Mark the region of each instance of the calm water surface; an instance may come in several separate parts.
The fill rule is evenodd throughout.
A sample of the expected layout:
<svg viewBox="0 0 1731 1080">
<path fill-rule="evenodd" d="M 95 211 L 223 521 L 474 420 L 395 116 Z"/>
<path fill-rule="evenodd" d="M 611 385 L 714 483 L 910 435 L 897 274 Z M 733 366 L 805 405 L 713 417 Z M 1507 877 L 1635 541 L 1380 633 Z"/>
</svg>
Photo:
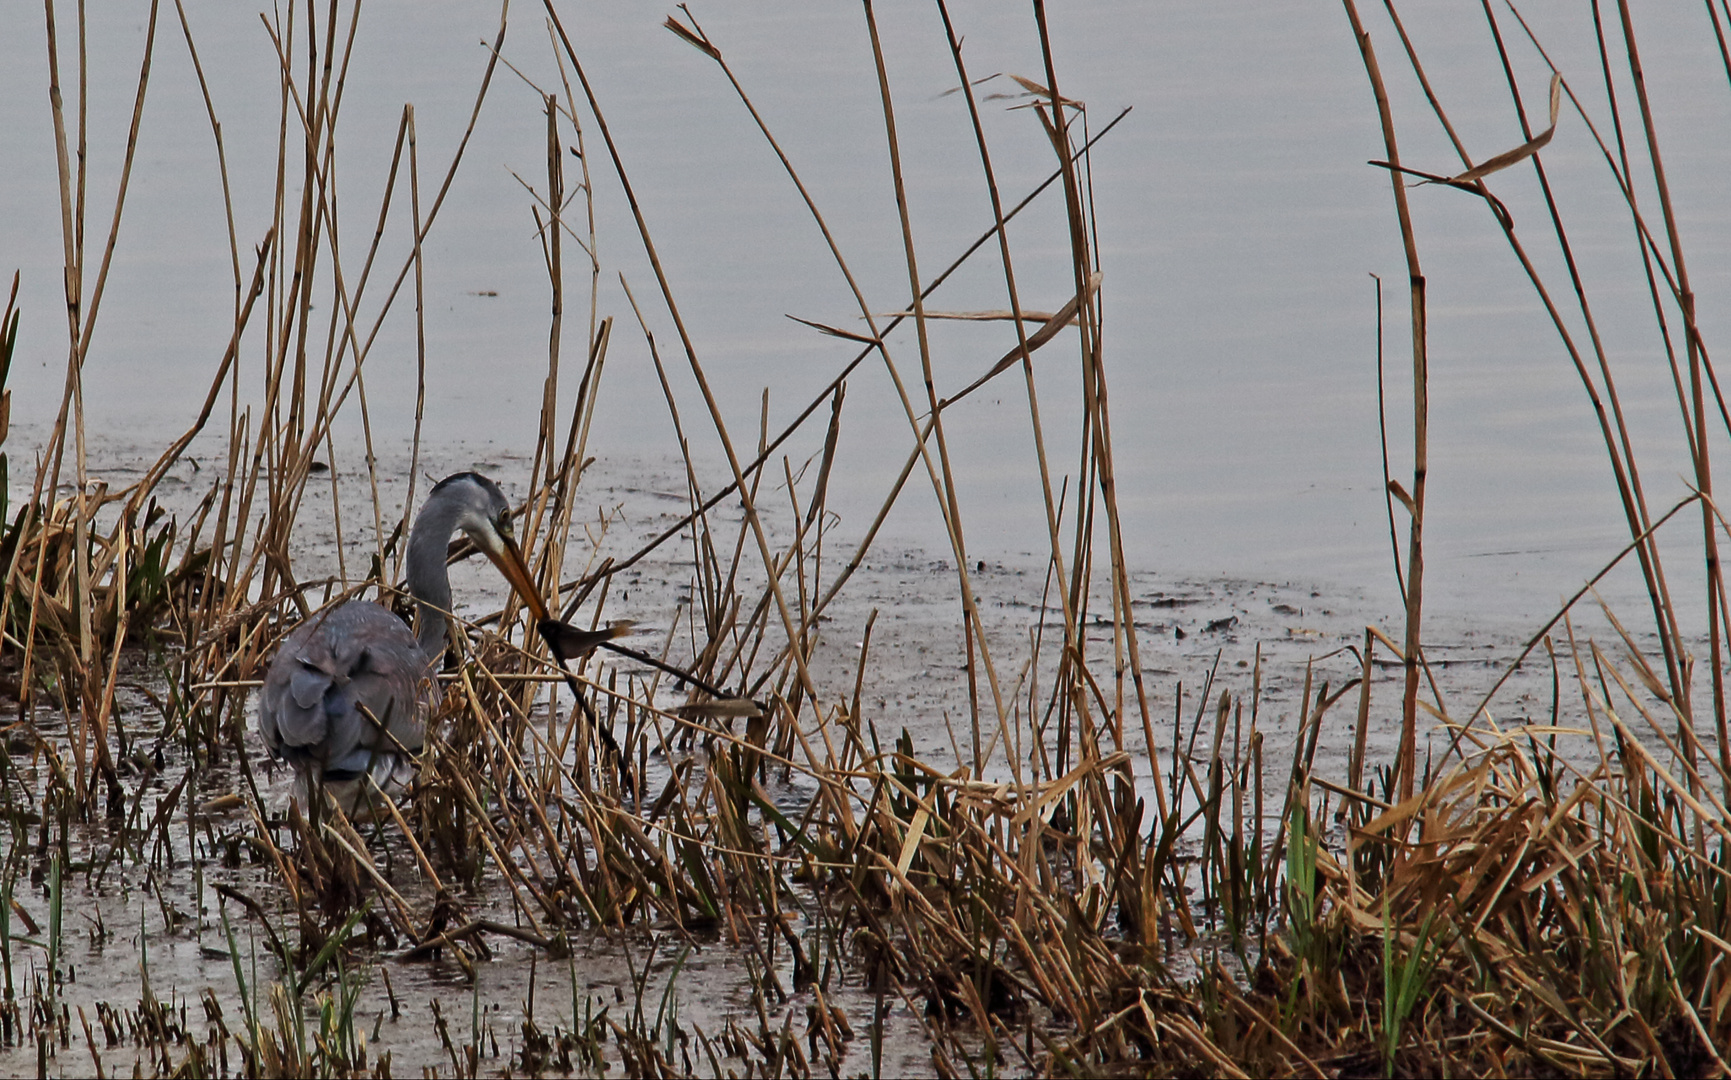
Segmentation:
<svg viewBox="0 0 1731 1080">
<path fill-rule="evenodd" d="M 1139 569 L 1312 581 L 1359 590 L 1369 619 L 1395 611 L 1377 434 L 1375 273 L 1387 283 L 1389 382 L 1396 476 L 1409 470 L 1404 272 L 1386 175 L 1364 163 L 1383 154 L 1373 101 L 1342 10 L 1333 4 L 1065 3 L 1051 26 L 1062 91 L 1087 103 L 1093 128 L 1133 107 L 1093 156 L 1117 455 L 1129 557 Z M 1430 610 L 1525 623 L 1544 614 L 1627 541 L 1588 401 L 1555 334 L 1483 204 L 1432 186 L 1413 191 L 1432 315 Z M 855 352 L 784 317 L 855 326 L 858 312 L 791 186 L 712 62 L 659 27 L 662 10 L 629 3 L 559 7 L 605 109 L 734 438 L 754 441 L 764 386 L 777 429 Z M 230 332 L 230 260 L 212 139 L 179 25 L 165 8 L 125 219 L 85 379 L 94 438 L 150 446 L 188 422 Z M 527 449 L 545 370 L 548 287 L 524 181 L 545 186 L 545 122 L 536 92 L 501 67 L 428 245 L 429 439 Z M 694 8 L 812 188 L 875 311 L 904 307 L 908 292 L 868 40 L 859 9 L 849 5 L 700 4 Z M 430 192 L 462 133 L 498 16 L 484 4 L 371 1 L 363 9 L 338 134 L 344 260 L 359 264 L 403 103 L 416 105 L 423 183 Z M 24 321 L 14 373 L 14 446 L 40 440 L 58 402 L 64 357 L 58 208 L 41 10 L 15 4 L 0 13 L 0 269 L 21 268 Z M 1684 494 L 1680 425 L 1627 221 L 1583 123 L 1567 111 L 1547 157 L 1616 370 L 1655 507 Z M 1638 5 L 1637 21 L 1708 343 L 1724 336 L 1731 230 L 1722 179 L 1731 160 L 1731 94 L 1705 14 L 1681 5 Z M 940 22 L 929 4 L 880 4 L 922 271 L 933 275 L 987 226 L 990 212 Z M 619 317 L 594 451 L 608 458 L 667 461 L 674 446 L 652 367 L 618 280 L 629 279 L 675 372 L 712 485 L 726 474 L 622 201 L 593 133 L 604 313 Z M 277 119 L 276 56 L 254 5 L 199 2 L 186 6 L 227 143 L 242 264 L 269 224 Z M 1007 378 L 946 416 L 972 548 L 985 557 L 1040 551 L 1044 532 L 1022 382 Z M 1522 140 L 1478 5 L 1410 4 L 1409 27 L 1472 155 L 1481 160 Z M 91 234 L 106 226 L 149 8 L 139 3 L 91 8 Z M 912 441 L 883 369 L 864 366 L 849 386 L 838 508 L 845 528 L 864 528 Z M 1072 292 L 1056 187 L 1011 227 L 1024 306 L 1052 310 Z M 954 4 L 972 75 L 1044 73 L 1031 17 L 997 4 Z M 413 401 L 413 307 L 399 305 L 368 361 L 376 431 L 406 443 Z M 1370 24 L 1389 76 L 1407 162 L 1442 173 L 1459 168 L 1381 21 Z M 1017 199 L 1051 168 L 1033 114 L 1009 98 L 984 102 L 1005 196 Z M 1546 7 L 1531 23 L 1608 133 L 1590 19 L 1574 8 Z M 1073 338 L 1053 344 L 1037 360 L 1045 422 L 1059 466 L 1073 468 L 1078 409 Z M 970 381 L 1014 341 L 1004 323 L 937 325 L 934 363 L 941 392 Z M 1556 295 L 1569 293 L 1530 169 L 1495 181 Z M 516 5 L 504 55 L 547 88 L 559 80 L 538 8 Z M 946 311 L 1006 307 L 995 259 L 982 256 L 930 302 Z M 930 491 L 915 480 L 889 527 L 896 538 L 941 549 Z M 1547 71 L 1505 16 L 1516 75 L 1535 115 L 1541 112 Z M 1673 569 L 1687 581 L 1698 524 L 1678 531 Z M 905 373 L 918 372 L 911 322 L 890 340 Z M 393 271 L 408 247 L 400 221 L 384 247 Z M 255 323 L 245 362 L 256 386 L 261 348 Z M 566 342 L 580 339 L 584 305 L 571 301 Z M 817 449 L 819 428 L 792 455 Z"/>
</svg>

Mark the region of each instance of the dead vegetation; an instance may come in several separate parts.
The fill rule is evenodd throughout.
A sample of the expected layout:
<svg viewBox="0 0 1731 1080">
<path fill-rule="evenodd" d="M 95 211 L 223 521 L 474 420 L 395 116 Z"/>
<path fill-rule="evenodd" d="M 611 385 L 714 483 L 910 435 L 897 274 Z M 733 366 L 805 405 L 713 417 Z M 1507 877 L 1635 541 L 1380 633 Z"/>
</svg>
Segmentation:
<svg viewBox="0 0 1731 1080">
<path fill-rule="evenodd" d="M 1555 714 L 1581 720 L 1500 730 L 1488 709 L 1438 716 L 1460 751 L 1420 768 L 1415 727 L 1425 719 L 1422 540 L 1426 460 L 1424 278 L 1372 39 L 1348 0 L 1382 116 L 1413 287 L 1415 481 L 1390 483 L 1409 520 L 1401 643 L 1366 632 L 1357 680 L 1312 686 L 1293 746 L 1270 746 L 1259 714 L 1261 666 L 1167 707 L 1144 681 L 1116 504 L 1085 106 L 1060 92 L 1042 4 L 1032 11 L 1046 70 L 1019 80 L 1054 172 L 1021 203 L 999 193 L 960 31 L 938 5 L 976 134 L 985 194 L 999 223 L 939 275 L 924 277 L 901 199 L 910 302 L 891 317 L 866 303 L 816 204 L 728 65 L 725 46 L 682 9 L 667 27 L 714 64 L 756 121 L 837 259 L 867 329 L 858 354 L 785 432 L 732 435 L 686 329 L 581 54 L 550 3 L 545 10 L 560 83 L 540 89 L 546 115 L 548 174 L 531 185 L 553 300 L 539 439 L 517 535 L 554 611 L 603 621 L 610 578 L 667 543 L 691 550 L 691 655 L 621 672 L 602 655 L 576 670 L 583 701 L 557 695 L 563 681 L 533 631 L 508 607 L 471 627 L 411 797 L 359 823 L 337 812 L 312 822 L 260 799 L 245 698 L 276 640 L 337 594 L 394 596 L 406 521 L 372 486 L 367 567 L 345 566 L 339 580 L 300 580 L 288 539 L 334 456 L 333 417 L 358 410 L 370 444 L 365 360 L 383 318 L 410 298 L 421 309 L 421 251 L 464 150 L 427 175 L 417 158 L 414 111 L 406 107 L 376 229 L 358 264 L 335 234 L 335 135 L 356 11 L 294 2 L 265 20 L 281 59 L 282 169 L 270 224 L 255 237 L 230 212 L 235 327 L 196 422 L 133 486 L 111 492 L 86 456 L 81 373 L 130 172 L 123 170 L 106 247 L 86 263 L 85 75 L 47 5 L 71 316 L 61 418 L 21 505 L 8 509 L 2 656 L 14 698 L 0 751 L 0 1045 L 35 1048 L 39 1073 L 133 1065 L 151 1075 L 390 1075 L 388 1049 L 355 1008 L 375 971 L 399 1010 L 382 957 L 455 966 L 478 988 L 472 1024 L 433 1005 L 442 1072 L 835 1075 L 880 1071 L 891 1009 L 911 1006 L 938 1074 L 1471 1075 L 1723 1075 L 1731 1041 L 1731 773 L 1721 678 L 1725 607 L 1708 454 L 1697 453 L 1696 504 L 1704 521 L 1709 654 L 1677 623 L 1608 359 L 1556 321 L 1594 402 L 1651 596 L 1659 656 L 1626 635 L 1617 654 L 1575 639 L 1566 614 L 1538 634 L 1559 674 Z M 618 184 L 630 204 L 699 400 L 666 402 L 676 424 L 709 423 L 729 474 L 718 485 L 688 460 L 689 514 L 639 553 L 574 571 L 572 526 L 615 325 L 598 307 L 592 185 Z M 810 666 L 819 626 L 909 480 L 931 485 L 951 546 L 970 712 L 952 736 L 972 764 L 944 769 L 864 709 L 852 683 L 821 684 Z M 1024 386 L 1051 544 L 1041 602 L 1059 615 L 1037 631 L 1028 670 L 1010 678 L 1004 645 L 985 633 L 969 570 L 964 491 L 953 477 L 943 419 L 984 378 Z M 232 993 L 159 999 L 146 959 L 138 1004 L 70 1005 L 63 965 L 67 891 L 97 887 L 112 864 L 209 875 L 235 976 Z M 502 1051 L 474 967 L 507 942 L 568 963 L 575 941 L 636 927 L 653 931 L 649 957 L 621 933 L 635 998 L 578 995 L 575 971 L 569 1016 L 537 1022 L 533 994 Z M 900 398 L 910 446 L 879 517 L 841 549 L 825 511 L 846 387 L 880 367 Z M 924 302 L 959 264 L 996 253 L 1017 345 L 979 381 L 947 396 L 934 379 Z M 1629 197 L 1693 441 L 1723 418 L 1675 227 L 1649 232 L 1628 180 L 1629 152 L 1605 157 Z M 1074 296 L 1052 316 L 1023 309 L 1004 223 L 1049 188 L 1069 228 Z M 716 1030 L 681 1023 L 677 980 L 690 949 L 734 949 L 749 976 L 751 1007 Z M 155 487 L 212 420 L 227 425 L 227 463 L 189 517 L 168 517 Z M 1081 429 L 1057 433 L 1075 473 L 1048 463 L 1032 356 L 1070 349 L 1066 370 L 1082 382 Z M 863 42 L 878 72 L 892 182 L 902 194 L 894 105 L 871 3 Z M 1521 235 L 1466 154 L 1451 186 L 1485 199 L 1523 266 Z M 154 2 L 137 108 L 173 19 L 196 60 L 194 28 Z M 1373 698 L 1368 678 L 1376 649 L 1404 667 L 1401 706 Z M 1315 775 L 1325 729 L 1353 733 L 1351 774 Z M 515 76 L 503 12 L 476 96 Z M 160 721 L 128 728 L 115 696 L 145 682 Z M 1365 728 L 1399 714 L 1399 754 L 1366 761 Z M 1641 85 L 1629 15 L 1603 30 Z M 920 365 L 891 349 L 890 331 L 912 320 Z M 12 360 L 17 312 L 0 322 L 0 376 Z M 1498 168 L 1540 168 L 1540 138 Z M 1653 128 L 1645 95 L 1617 130 Z M 576 373 L 576 408 L 558 413 L 558 383 Z M 1671 226 L 1656 141 L 1646 159 Z M 565 324 L 566 299 L 589 296 L 575 332 Z M 790 784 L 807 795 L 797 809 L 770 794 Z"/>
</svg>

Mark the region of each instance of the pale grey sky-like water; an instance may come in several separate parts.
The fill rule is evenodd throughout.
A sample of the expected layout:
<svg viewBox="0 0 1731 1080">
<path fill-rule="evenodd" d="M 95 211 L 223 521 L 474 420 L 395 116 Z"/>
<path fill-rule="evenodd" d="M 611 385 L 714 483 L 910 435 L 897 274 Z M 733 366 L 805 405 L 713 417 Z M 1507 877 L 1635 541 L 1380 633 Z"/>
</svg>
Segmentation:
<svg viewBox="0 0 1731 1080">
<path fill-rule="evenodd" d="M 1373 102 L 1343 11 L 1333 4 L 1076 3 L 1052 10 L 1055 59 L 1063 92 L 1086 102 L 1094 128 L 1133 107 L 1093 156 L 1115 439 L 1128 554 L 1139 569 L 1310 581 L 1358 589 L 1372 618 L 1395 610 L 1376 423 L 1374 281 L 1383 277 L 1395 475 L 1407 474 L 1409 397 L 1404 274 L 1387 175 L 1364 162 L 1384 155 Z M 1430 291 L 1432 377 L 1429 604 L 1436 613 L 1537 620 L 1628 540 L 1587 396 L 1486 207 L 1457 190 L 1411 191 Z M 786 178 L 712 62 L 659 26 L 665 11 L 632 3 L 559 6 L 607 115 L 734 438 L 754 442 L 762 389 L 770 385 L 771 428 L 792 417 L 856 350 L 783 317 L 860 326 L 847 290 Z M 125 218 L 85 378 L 94 447 L 160 445 L 190 420 L 230 332 L 231 270 L 213 142 L 178 21 L 165 7 Z M 501 67 L 427 248 L 429 440 L 529 448 L 546 360 L 548 286 L 523 179 L 545 186 L 545 121 L 536 94 Z M 699 4 L 694 8 L 803 174 L 876 312 L 906 305 L 907 283 L 865 22 L 854 5 Z M 364 253 L 402 104 L 416 105 L 423 185 L 431 195 L 465 123 L 498 16 L 487 4 L 369 1 L 362 10 L 337 139 L 345 267 Z M 41 436 L 58 403 L 65 353 L 60 230 L 41 9 L 13 4 L 0 13 L 0 270 L 21 269 L 24 322 L 12 378 L 15 451 Z M 1620 383 L 1655 508 L 1685 493 L 1681 428 L 1627 220 L 1583 123 L 1567 109 L 1546 158 Z M 1637 5 L 1636 18 L 1709 348 L 1721 337 L 1731 266 L 1725 185 L 1731 93 L 1705 13 L 1679 5 Z M 921 270 L 933 275 L 990 222 L 977 156 L 936 11 L 927 4 L 880 4 Z M 604 313 L 618 318 L 593 452 L 613 460 L 667 461 L 675 448 L 650 361 L 616 277 L 629 278 L 684 395 L 699 458 L 726 473 L 592 124 Z M 277 62 L 255 4 L 188 3 L 187 9 L 226 141 L 243 267 L 268 226 L 276 147 Z M 1022 383 L 1013 376 L 945 415 L 972 549 L 985 556 L 1041 551 L 1044 531 Z M 1471 153 L 1480 160 L 1522 141 L 1478 5 L 1412 4 L 1407 25 Z M 149 6 L 131 2 L 90 7 L 91 249 L 109 217 Z M 912 442 L 882 366 L 866 366 L 850 382 L 835 509 L 862 530 Z M 971 74 L 1044 75 L 1031 15 L 996 4 L 954 4 Z M 1050 311 L 1072 292 L 1056 187 L 1011 227 L 1023 304 Z M 398 304 L 367 363 L 376 437 L 406 443 L 414 389 L 412 305 Z M 1390 84 L 1407 163 L 1442 173 L 1458 168 L 1383 19 L 1370 22 Z M 1032 113 L 1005 99 L 984 102 L 1000 184 L 1011 201 L 1048 173 L 1051 158 Z M 1572 6 L 1532 11 L 1536 30 L 1610 138 L 1589 15 Z M 1078 394 L 1073 334 L 1049 346 L 1036 362 L 1055 464 L 1074 472 Z M 967 383 L 1014 342 L 1005 323 L 936 325 L 933 360 L 941 392 Z M 1493 179 L 1557 298 L 1570 293 L 1531 170 L 1521 166 Z M 559 80 L 539 8 L 517 4 L 504 55 L 548 88 Z M 930 302 L 944 311 L 1007 307 L 990 246 Z M 892 535 L 941 549 L 931 490 L 915 479 L 890 525 Z M 1547 72 L 1504 10 L 1503 27 L 1530 110 L 1541 114 Z M 1699 523 L 1677 527 L 1672 570 L 1686 583 L 1697 560 Z M 585 310 L 568 303 L 566 392 L 574 388 Z M 919 370 L 911 322 L 890 339 L 905 372 Z M 408 248 L 400 218 L 387 238 L 382 268 L 394 273 Z M 250 339 L 245 378 L 258 385 L 260 344 Z M 792 456 L 816 450 L 816 426 Z"/>
</svg>

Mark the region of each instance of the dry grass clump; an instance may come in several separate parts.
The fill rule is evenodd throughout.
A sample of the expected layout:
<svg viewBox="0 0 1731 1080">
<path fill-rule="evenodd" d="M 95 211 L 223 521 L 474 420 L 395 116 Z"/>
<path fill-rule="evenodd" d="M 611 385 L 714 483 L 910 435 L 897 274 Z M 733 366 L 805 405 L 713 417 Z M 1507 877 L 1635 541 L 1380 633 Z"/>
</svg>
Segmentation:
<svg viewBox="0 0 1731 1080">
<path fill-rule="evenodd" d="M 398 1018 L 392 964 L 452 964 L 476 995 L 467 1027 L 435 999 L 425 1036 L 438 1072 L 805 1075 L 882 1070 L 892 1014 L 913 1018 L 937 1073 L 1268 1075 L 1451 1074 L 1722 1075 L 1731 1034 L 1731 902 L 1717 530 L 1705 453 L 1696 477 L 1709 554 L 1711 696 L 1691 692 L 1690 653 L 1663 582 L 1657 520 L 1647 512 L 1628 440 L 1605 428 L 1636 552 L 1652 589 L 1660 658 L 1568 643 L 1577 689 L 1552 703 L 1583 725 L 1497 730 L 1486 705 L 1463 719 L 1436 711 L 1462 751 L 1419 770 L 1426 377 L 1423 279 L 1380 69 L 1349 1 L 1379 103 L 1413 282 L 1415 481 L 1390 488 L 1409 516 L 1404 640 L 1366 631 L 1360 677 L 1332 687 L 1306 673 L 1293 745 L 1268 745 L 1258 660 L 1245 687 L 1206 682 L 1189 723 L 1180 691 L 1168 737 L 1143 673 L 1118 520 L 1088 158 L 1088 110 L 1059 91 L 1043 4 L 1033 6 L 1045 71 L 1019 82 L 1055 158 L 1051 179 L 1010 208 L 1001 199 L 959 33 L 939 3 L 996 225 L 933 279 L 922 276 L 902 194 L 894 102 L 871 4 L 865 4 L 908 268 L 908 305 L 886 322 L 865 299 L 818 208 L 714 42 L 687 11 L 667 27 L 712 60 L 763 132 L 828 243 L 867 325 L 858 355 L 786 430 L 742 453 L 716 401 L 577 49 L 546 5 L 560 85 L 540 92 L 548 127 L 548 172 L 532 189 L 553 299 L 540 434 L 517 532 L 553 611 L 603 620 L 610 578 L 674 540 L 691 546 L 690 656 L 624 650 L 633 667 L 555 661 L 510 605 L 469 625 L 411 795 L 359 817 L 278 809 L 259 794 L 245 696 L 284 630 L 338 596 L 374 594 L 391 603 L 415 488 L 387 508 L 370 465 L 374 442 L 421 435 L 373 430 L 364 367 L 374 334 L 406 286 L 420 311 L 423 248 L 468 137 L 435 189 L 423 188 L 411 107 L 404 110 L 371 242 L 358 266 L 334 243 L 336 131 L 355 9 L 288 4 L 265 24 L 282 57 L 280 169 L 273 216 L 255 243 L 230 224 L 236 301 L 233 333 L 195 423 L 128 489 L 108 492 L 85 459 L 80 373 L 119 219 L 86 289 L 82 118 L 69 136 L 52 2 L 49 44 L 65 213 L 70 334 L 66 399 L 26 502 L 5 519 L 1 663 L 18 706 L 1 749 L 0 1047 L 35 1046 L 39 1070 L 128 1057 L 153 1075 L 390 1075 L 394 1058 L 357 1009 L 375 970 Z M 696 411 L 726 450 L 729 476 L 717 487 L 687 458 L 690 514 L 632 555 L 571 571 L 565 564 L 614 322 L 598 308 L 592 184 L 617 182 L 626 195 L 701 402 L 666 401 L 680 433 Z M 852 678 L 828 686 L 813 673 L 821 623 L 915 474 L 930 484 L 949 536 L 970 707 L 953 768 L 937 767 L 861 709 L 872 618 Z M 1042 604 L 1062 621 L 1036 635 L 1019 684 L 980 616 L 943 419 L 973 388 L 1018 369 L 1026 389 L 1050 543 Z M 130 868 L 210 882 L 235 984 L 196 1003 L 156 997 L 145 960 L 138 1007 L 70 1008 L 64 958 L 66 892 Z M 907 420 L 908 463 L 850 554 L 838 558 L 826 509 L 849 376 L 868 362 L 886 373 Z M 1017 344 L 979 380 L 944 397 L 935 382 L 924 300 L 981 248 L 995 246 Z M 358 411 L 367 440 L 371 559 L 323 581 L 299 578 L 288 545 L 308 493 L 337 455 L 333 421 Z M 1061 193 L 1075 295 L 1049 315 L 1024 309 L 1004 224 L 1051 186 Z M 1049 464 L 1032 357 L 1073 325 L 1083 410 L 1072 475 Z M 534 972 L 609 934 L 629 965 L 633 994 L 605 1001 L 573 986 L 569 1014 L 536 1020 Z M 719 943 L 741 958 L 750 1004 L 707 1031 L 681 1016 L 680 973 L 693 949 Z M 187 519 L 164 515 L 155 489 L 228 398 L 226 466 Z M 1682 308 L 1695 434 L 1704 441 L 1706 365 L 1680 260 L 1647 236 L 1641 251 Z M 589 308 L 574 409 L 561 414 L 568 238 L 587 255 Z M 480 1006 L 482 962 L 527 949 L 532 989 L 506 1040 Z M 1393 762 L 1366 761 L 1366 728 L 1393 707 L 1371 695 L 1374 650 L 1402 665 L 1403 740 Z M 1531 135 L 1520 150 L 1445 179 L 1484 198 L 1519 256 L 1525 250 L 1485 178 L 1536 156 L 1549 138 Z M 1350 776 L 1329 779 L 1314 767 L 1324 730 L 1353 707 Z M 239 382 L 248 332 L 262 343 L 261 400 L 247 406 Z M 918 330 L 919 374 L 885 340 L 910 317 Z M 504 12 L 476 96 L 476 114 L 504 53 Z M 161 723 L 121 722 L 119 698 L 149 700 Z M 0 384 L 12 358 L 16 313 L 0 321 Z M 1618 408 L 1603 355 L 1604 386 L 1579 362 L 1589 394 Z M 137 102 L 148 90 L 159 5 L 153 5 Z M 20 901 L 42 884 L 44 920 Z M 794 446 L 810 447 L 815 468 L 795 470 Z"/>
</svg>

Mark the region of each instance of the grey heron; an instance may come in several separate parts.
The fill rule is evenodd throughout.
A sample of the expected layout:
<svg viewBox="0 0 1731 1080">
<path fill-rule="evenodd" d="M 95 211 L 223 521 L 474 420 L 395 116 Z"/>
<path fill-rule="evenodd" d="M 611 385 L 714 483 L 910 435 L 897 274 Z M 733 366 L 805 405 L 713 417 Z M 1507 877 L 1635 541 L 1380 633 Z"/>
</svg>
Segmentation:
<svg viewBox="0 0 1731 1080">
<path fill-rule="evenodd" d="M 497 566 L 539 625 L 553 624 L 514 540 L 509 503 L 493 480 L 472 471 L 447 476 L 432 489 L 411 530 L 406 562 L 408 590 L 418 609 L 416 633 L 388 609 L 370 601 L 350 600 L 312 615 L 285 639 L 263 680 L 257 728 L 272 756 L 288 760 L 311 799 L 323 787 L 346 809 L 353 809 L 367 789 L 366 777 L 383 790 L 402 789 L 413 776 L 413 758 L 423 747 L 426 723 L 441 698 L 435 678 L 448 642 L 452 599 L 447 566 L 448 541 L 460 530 Z M 593 632 L 567 628 L 564 654 L 572 658 L 629 628 L 621 625 Z"/>
</svg>

